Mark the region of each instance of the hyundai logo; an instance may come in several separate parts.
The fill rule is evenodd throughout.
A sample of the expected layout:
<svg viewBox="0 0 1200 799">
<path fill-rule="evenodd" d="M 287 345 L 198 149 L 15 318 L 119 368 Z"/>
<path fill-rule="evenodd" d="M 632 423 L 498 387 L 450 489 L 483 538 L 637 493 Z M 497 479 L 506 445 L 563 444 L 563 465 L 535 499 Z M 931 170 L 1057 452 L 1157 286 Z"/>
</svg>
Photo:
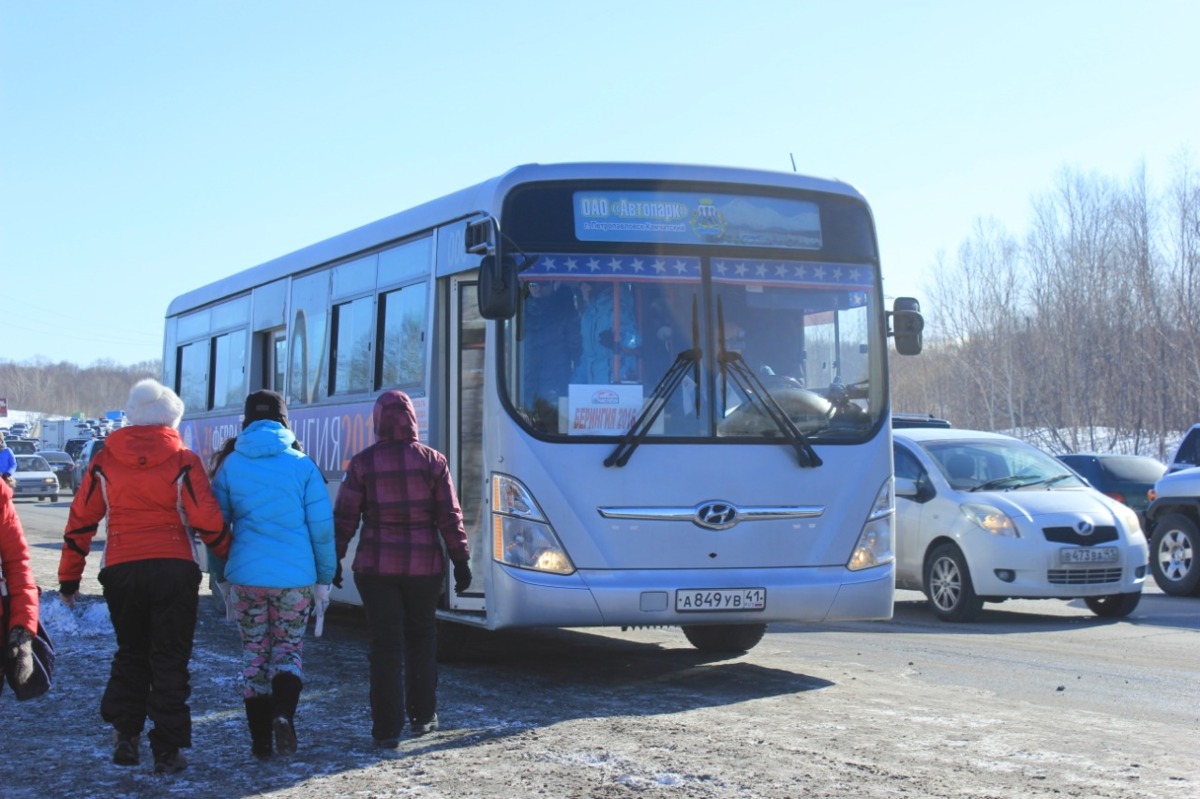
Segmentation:
<svg viewBox="0 0 1200 799">
<path fill-rule="evenodd" d="M 1094 526 L 1089 520 L 1081 520 L 1075 524 L 1075 529 L 1078 534 L 1085 537 L 1092 535 L 1094 531 Z"/>
<path fill-rule="evenodd" d="M 694 516 L 694 523 L 700 527 L 717 530 L 729 529 L 738 523 L 738 510 L 734 505 L 719 501 L 710 501 L 697 506 Z"/>
</svg>

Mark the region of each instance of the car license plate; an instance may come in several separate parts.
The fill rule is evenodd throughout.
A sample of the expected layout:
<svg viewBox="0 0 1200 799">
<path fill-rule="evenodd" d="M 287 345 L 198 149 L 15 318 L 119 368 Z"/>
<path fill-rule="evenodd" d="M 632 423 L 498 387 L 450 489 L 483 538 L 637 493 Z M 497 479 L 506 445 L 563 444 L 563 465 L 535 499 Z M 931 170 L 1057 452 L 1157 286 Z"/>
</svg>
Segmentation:
<svg viewBox="0 0 1200 799">
<path fill-rule="evenodd" d="M 1110 563 L 1118 561 L 1118 550 L 1114 547 L 1098 547 L 1096 548 L 1080 548 L 1060 550 L 1060 563 L 1065 564 Z"/>
<path fill-rule="evenodd" d="M 709 589 L 676 589 L 675 608 L 677 612 L 742 611 L 757 611 L 765 609 L 766 588 L 753 588 Z"/>
</svg>

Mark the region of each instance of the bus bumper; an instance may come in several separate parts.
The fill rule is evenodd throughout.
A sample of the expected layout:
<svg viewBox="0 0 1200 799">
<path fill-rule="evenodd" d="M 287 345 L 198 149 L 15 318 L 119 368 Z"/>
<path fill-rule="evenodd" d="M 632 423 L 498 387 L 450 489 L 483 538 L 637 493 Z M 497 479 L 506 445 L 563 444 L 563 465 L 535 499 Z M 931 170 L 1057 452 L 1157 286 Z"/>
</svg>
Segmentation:
<svg viewBox="0 0 1200 799">
<path fill-rule="evenodd" d="M 487 625 L 491 629 L 511 627 L 664 626 L 713 623 L 725 624 L 807 623 L 891 619 L 893 610 L 895 578 L 893 563 L 855 573 L 841 567 L 739 569 L 735 570 L 589 570 L 561 576 L 497 566 L 489 591 Z M 754 610 L 676 610 L 678 592 L 714 591 L 731 589 L 760 589 L 766 594 L 763 608 Z"/>
</svg>

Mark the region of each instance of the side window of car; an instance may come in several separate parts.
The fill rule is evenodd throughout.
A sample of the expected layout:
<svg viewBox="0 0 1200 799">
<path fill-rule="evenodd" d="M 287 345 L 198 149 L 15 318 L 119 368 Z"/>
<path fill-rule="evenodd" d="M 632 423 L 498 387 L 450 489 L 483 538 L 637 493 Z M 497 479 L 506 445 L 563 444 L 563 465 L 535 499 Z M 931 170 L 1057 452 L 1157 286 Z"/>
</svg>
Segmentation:
<svg viewBox="0 0 1200 799">
<path fill-rule="evenodd" d="M 895 476 L 910 479 L 919 482 L 923 476 L 924 472 L 919 462 L 913 455 L 901 446 L 894 446 L 894 464 Z"/>
<path fill-rule="evenodd" d="M 1200 429 L 1193 428 L 1185 437 L 1179 448 L 1176 458 L 1176 463 L 1197 464 L 1198 460 L 1198 443 L 1200 443 Z"/>
</svg>

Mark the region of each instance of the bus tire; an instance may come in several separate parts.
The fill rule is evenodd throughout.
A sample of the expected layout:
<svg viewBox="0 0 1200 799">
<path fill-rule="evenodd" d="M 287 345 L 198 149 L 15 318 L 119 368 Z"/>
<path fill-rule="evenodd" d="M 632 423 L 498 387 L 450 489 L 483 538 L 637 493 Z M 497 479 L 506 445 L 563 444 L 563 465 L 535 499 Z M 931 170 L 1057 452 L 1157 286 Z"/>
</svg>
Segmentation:
<svg viewBox="0 0 1200 799">
<path fill-rule="evenodd" d="M 725 624 L 723 625 L 683 625 L 682 630 L 689 642 L 698 650 L 702 652 L 727 653 L 746 653 L 761 641 L 767 629 L 767 624 Z"/>
<path fill-rule="evenodd" d="M 457 623 L 443 620 L 438 620 L 437 625 L 437 661 L 444 663 L 460 662 L 468 660 L 477 652 L 478 644 L 478 631 L 470 625 Z"/>
</svg>

